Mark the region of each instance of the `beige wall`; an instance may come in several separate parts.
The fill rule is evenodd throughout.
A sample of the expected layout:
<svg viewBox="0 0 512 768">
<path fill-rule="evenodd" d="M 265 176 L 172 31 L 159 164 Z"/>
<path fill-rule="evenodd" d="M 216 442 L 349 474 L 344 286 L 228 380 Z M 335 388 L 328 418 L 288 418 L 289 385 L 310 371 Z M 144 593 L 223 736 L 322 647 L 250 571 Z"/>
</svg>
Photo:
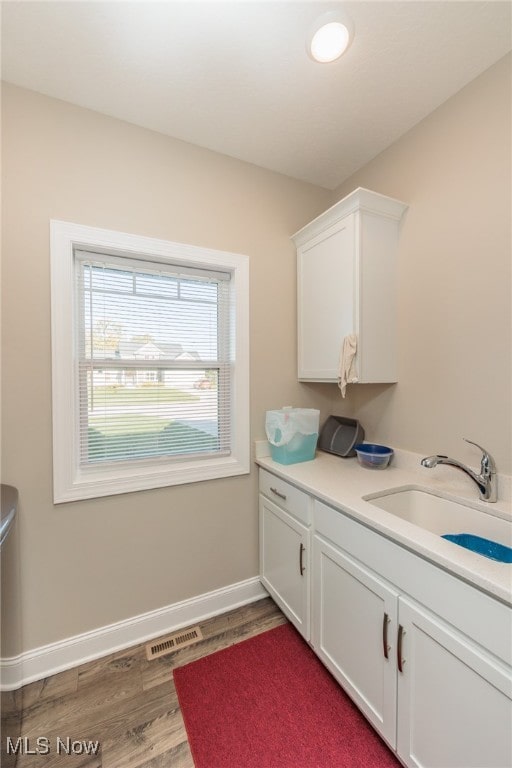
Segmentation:
<svg viewBox="0 0 512 768">
<path fill-rule="evenodd" d="M 8 85 L 3 90 L 3 351 L 3 481 L 16 485 L 20 490 L 21 578 L 23 631 L 22 648 L 27 650 L 155 609 L 257 575 L 257 518 L 255 470 L 248 476 L 54 506 L 52 500 L 51 382 L 49 247 L 49 220 L 53 218 L 248 254 L 250 258 L 251 300 L 251 422 L 253 438 L 263 436 L 264 410 L 288 404 L 329 406 L 321 387 L 308 392 L 295 381 L 295 254 L 288 236 L 327 206 L 329 192 L 140 128 Z"/>
<path fill-rule="evenodd" d="M 321 408 L 322 417 L 331 412 L 358 416 L 366 428 L 368 438 L 421 453 L 446 452 L 477 464 L 477 452 L 461 442 L 462 435 L 482 443 L 494 453 L 500 472 L 510 473 L 511 371 L 510 305 L 510 57 L 469 85 L 333 193 L 21 89 L 5 86 L 3 116 L 3 480 L 20 488 L 21 589 L 24 651 L 254 576 L 257 572 L 256 472 L 249 476 L 56 506 L 52 504 L 50 321 L 48 221 L 53 218 L 249 254 L 251 269 L 251 420 L 253 440 L 264 437 L 264 411 L 287 403 Z M 410 206 L 402 222 L 398 287 L 400 378 L 398 385 L 353 387 L 343 402 L 335 385 L 302 385 L 295 382 L 295 255 L 288 236 L 359 184 L 403 200 Z"/>
<path fill-rule="evenodd" d="M 424 454 L 445 453 L 479 467 L 479 451 L 461 441 L 464 436 L 487 447 L 496 459 L 499 473 L 512 474 L 511 455 L 511 178 L 511 57 L 507 56 L 435 111 L 336 190 L 331 200 L 332 204 L 360 185 L 402 200 L 410 206 L 401 224 L 398 282 L 399 384 L 389 386 L 371 385 L 351 386 L 344 402 L 332 386 L 332 411 L 357 416 L 365 427 L 368 439 Z"/>
</svg>

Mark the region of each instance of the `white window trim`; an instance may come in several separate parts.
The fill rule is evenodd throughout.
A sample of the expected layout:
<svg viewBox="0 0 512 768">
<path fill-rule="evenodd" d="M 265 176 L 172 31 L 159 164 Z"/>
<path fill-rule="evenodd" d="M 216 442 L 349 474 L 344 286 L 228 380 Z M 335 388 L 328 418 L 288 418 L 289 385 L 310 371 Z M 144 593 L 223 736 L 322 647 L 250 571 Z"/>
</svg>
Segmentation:
<svg viewBox="0 0 512 768">
<path fill-rule="evenodd" d="M 250 473 L 249 404 L 249 265 L 247 256 L 65 222 L 52 220 L 50 224 L 51 275 L 52 378 L 54 502 L 59 503 Z M 142 258 L 184 263 L 199 267 L 219 269 L 230 272 L 233 292 L 232 309 L 234 316 L 235 339 L 234 346 L 236 372 L 232 387 L 233 406 L 231 455 L 170 462 L 160 460 L 116 467 L 108 466 L 80 467 L 78 459 L 78 409 L 74 359 L 74 312 L 74 251 L 77 247 L 137 256 Z"/>
</svg>

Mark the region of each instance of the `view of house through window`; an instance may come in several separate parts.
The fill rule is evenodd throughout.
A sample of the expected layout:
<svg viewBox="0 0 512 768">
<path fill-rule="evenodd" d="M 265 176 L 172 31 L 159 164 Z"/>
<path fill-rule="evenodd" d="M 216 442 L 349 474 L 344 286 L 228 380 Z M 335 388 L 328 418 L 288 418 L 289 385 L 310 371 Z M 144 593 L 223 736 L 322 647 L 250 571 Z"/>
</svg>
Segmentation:
<svg viewBox="0 0 512 768">
<path fill-rule="evenodd" d="M 228 454 L 230 449 L 229 286 L 229 273 L 78 251 L 75 255 L 78 325 L 77 342 L 80 443 L 80 464 L 176 457 Z"/>
<path fill-rule="evenodd" d="M 244 255 L 67 222 L 51 221 L 53 484 L 55 503 L 248 474 L 250 470 L 249 396 L 249 258 Z"/>
</svg>

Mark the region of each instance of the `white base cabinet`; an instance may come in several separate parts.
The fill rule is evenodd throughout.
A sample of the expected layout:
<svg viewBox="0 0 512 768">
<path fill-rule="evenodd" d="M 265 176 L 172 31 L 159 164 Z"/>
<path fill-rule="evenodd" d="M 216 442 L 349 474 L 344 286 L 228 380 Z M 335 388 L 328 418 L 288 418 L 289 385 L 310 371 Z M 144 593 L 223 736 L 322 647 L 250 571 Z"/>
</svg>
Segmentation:
<svg viewBox="0 0 512 768">
<path fill-rule="evenodd" d="M 446 622 L 403 596 L 375 574 L 315 534 L 313 548 L 313 601 L 312 642 L 317 654 L 376 729 L 407 766 L 418 768 L 506 768 L 512 765 L 511 675 L 498 663 Z"/>
<path fill-rule="evenodd" d="M 512 609 L 335 509 L 313 498 L 267 472 L 260 471 L 261 580 L 289 618 L 302 633 L 329 670 L 404 764 L 412 768 L 512 768 Z M 286 497 L 279 505 L 269 500 L 276 492 Z M 299 552 L 305 571 L 300 575 Z"/>
<path fill-rule="evenodd" d="M 397 752 L 407 765 L 422 768 L 506 768 L 512 765 L 512 735 L 511 684 L 510 675 L 489 655 L 452 627 L 421 607 L 406 599 L 399 598 L 399 631 L 403 632 L 397 696 L 398 711 Z"/>
<path fill-rule="evenodd" d="M 390 746 L 395 748 L 396 716 L 396 674 L 392 650 L 392 633 L 397 621 L 397 594 L 373 574 L 327 542 L 315 535 L 313 545 L 313 599 L 312 644 L 319 657 Z"/>
<path fill-rule="evenodd" d="M 283 481 L 265 472 L 260 478 L 260 498 L 259 502 L 260 524 L 260 577 L 262 583 L 285 614 L 307 641 L 310 636 L 310 535 L 308 521 L 311 501 L 309 497 Z M 278 503 L 270 500 L 267 495 L 272 496 Z"/>
</svg>

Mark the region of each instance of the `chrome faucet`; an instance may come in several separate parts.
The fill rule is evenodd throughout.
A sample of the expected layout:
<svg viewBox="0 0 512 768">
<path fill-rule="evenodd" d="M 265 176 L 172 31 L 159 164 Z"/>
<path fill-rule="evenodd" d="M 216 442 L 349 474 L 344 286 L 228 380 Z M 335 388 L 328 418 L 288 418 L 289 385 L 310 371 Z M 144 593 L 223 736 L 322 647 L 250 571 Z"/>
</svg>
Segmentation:
<svg viewBox="0 0 512 768">
<path fill-rule="evenodd" d="M 497 485 L 496 466 L 493 458 L 486 450 L 476 443 L 465 438 L 462 438 L 467 442 L 479 448 L 482 452 L 480 474 L 477 474 L 467 466 L 456 460 L 444 455 L 435 455 L 427 457 L 421 460 L 421 465 L 428 468 L 433 468 L 440 464 L 444 464 L 452 466 L 465 472 L 477 485 L 479 490 L 480 498 L 487 502 L 497 502 Z"/>
</svg>

